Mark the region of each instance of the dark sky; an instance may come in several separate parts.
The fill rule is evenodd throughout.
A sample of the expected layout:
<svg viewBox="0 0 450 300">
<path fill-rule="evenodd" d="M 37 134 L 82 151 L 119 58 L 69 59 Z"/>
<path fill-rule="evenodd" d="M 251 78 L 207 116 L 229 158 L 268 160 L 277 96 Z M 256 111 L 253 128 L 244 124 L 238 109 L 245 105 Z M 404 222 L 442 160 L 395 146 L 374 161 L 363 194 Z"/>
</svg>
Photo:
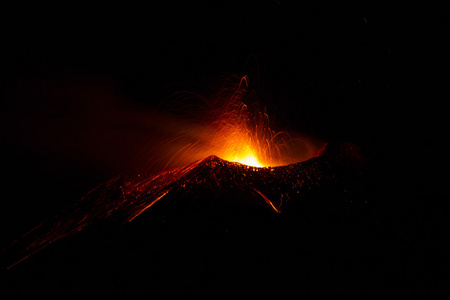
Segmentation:
<svg viewBox="0 0 450 300">
<path fill-rule="evenodd" d="M 176 1 L 163 1 L 143 6 L 86 6 L 65 4 L 53 7 L 19 5 L 7 9 L 1 30 L 2 127 L 3 173 L 7 176 L 2 183 L 3 199 L 2 222 L 7 225 L 12 220 L 28 220 L 8 234 L 26 230 L 28 225 L 76 200 L 96 185 L 124 170 L 129 160 L 120 156 L 139 143 L 134 140 L 133 127 L 128 128 L 123 142 L 113 138 L 105 141 L 95 136 L 87 140 L 105 159 L 100 163 L 76 139 L 89 134 L 89 128 L 78 125 L 88 119 L 88 124 L 106 123 L 114 116 L 91 113 L 109 106 L 121 107 L 123 103 L 155 107 L 163 100 L 167 90 L 173 92 L 179 84 L 205 89 L 220 76 L 249 74 L 251 84 L 282 125 L 330 142 L 355 142 L 372 160 L 381 162 L 395 141 L 397 135 L 392 125 L 401 104 L 390 95 L 396 83 L 395 73 L 396 55 L 394 20 L 383 9 L 371 7 L 348 7 L 340 4 L 333 7 L 316 7 L 312 4 L 282 1 L 258 1 L 256 5 L 221 1 L 198 5 Z M 46 147 L 63 136 L 69 137 L 62 148 Z M 114 146 L 111 155 L 101 153 L 101 144 Z M 138 133 L 134 139 L 143 138 Z M 144 130 L 137 125 L 136 131 Z"/>
<path fill-rule="evenodd" d="M 147 147 L 151 148 L 156 131 L 163 129 L 170 119 L 165 112 L 157 109 L 169 94 L 185 89 L 193 89 L 202 92 L 225 77 L 248 75 L 250 84 L 281 130 L 301 132 L 327 142 L 351 142 L 360 146 L 363 154 L 369 159 L 367 192 L 371 199 L 379 199 L 377 210 L 384 212 L 393 228 L 397 226 L 412 239 L 418 253 L 434 259 L 444 237 L 443 220 L 447 220 L 443 197 L 438 189 L 446 186 L 446 177 L 441 175 L 447 155 L 444 124 L 448 118 L 442 104 L 446 99 L 439 90 L 426 86 L 426 81 L 445 87 L 448 83 L 435 69 L 442 68 L 445 37 L 439 30 L 447 25 L 437 9 L 430 15 L 434 22 L 425 27 L 425 13 L 407 15 L 404 7 L 394 8 L 392 3 L 354 6 L 339 2 L 332 7 L 318 5 L 318 1 L 280 1 L 206 1 L 200 4 L 176 1 L 149 2 L 139 7 L 130 4 L 100 5 L 61 2 L 47 6 L 38 2 L 32 6 L 25 3 L 3 6 L 0 24 L 0 165 L 0 248 L 45 219 L 80 198 L 97 185 L 136 165 L 138 154 Z M 421 88 L 426 90 L 425 97 L 418 93 Z M 429 65 L 431 70 L 425 71 L 424 65 Z M 442 265 L 437 259 L 433 266 Z M 406 46 L 405 37 L 412 43 Z"/>
</svg>

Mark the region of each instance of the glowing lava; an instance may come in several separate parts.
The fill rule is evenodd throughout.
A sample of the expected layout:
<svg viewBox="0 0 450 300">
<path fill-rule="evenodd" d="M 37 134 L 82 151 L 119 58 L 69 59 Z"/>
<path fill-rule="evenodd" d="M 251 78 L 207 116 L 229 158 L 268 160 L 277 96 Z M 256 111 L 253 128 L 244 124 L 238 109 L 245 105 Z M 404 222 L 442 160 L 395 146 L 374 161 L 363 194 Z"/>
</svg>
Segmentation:
<svg viewBox="0 0 450 300">
<path fill-rule="evenodd" d="M 273 125 L 267 113 L 259 107 L 255 94 L 250 90 L 248 90 L 248 77 L 244 76 L 240 79 L 238 84 L 231 84 L 223 89 L 211 99 L 213 109 L 213 114 L 217 118 L 208 126 L 215 129 L 214 137 L 209 145 L 209 149 L 208 155 L 215 155 L 231 162 L 237 162 L 256 167 L 264 167 L 285 165 L 299 161 L 294 152 L 300 148 L 290 136 L 284 132 L 277 132 L 271 129 Z M 302 149 L 301 152 L 307 152 Z"/>
<path fill-rule="evenodd" d="M 243 153 L 239 156 L 234 157 L 231 161 L 236 162 L 238 162 L 247 165 L 257 167 L 264 167 L 258 160 L 254 155 L 249 146 L 246 146 L 241 153 Z"/>
<path fill-rule="evenodd" d="M 212 86 L 209 92 L 198 93 L 194 91 L 186 91 L 176 93 L 166 100 L 161 110 L 166 112 L 169 117 L 159 119 L 158 127 L 161 132 L 161 138 L 152 138 L 146 152 L 141 155 L 150 161 L 154 171 L 169 170 L 184 166 L 209 156 L 214 155 L 230 162 L 236 162 L 255 167 L 273 167 L 286 165 L 307 160 L 313 157 L 316 149 L 322 146 L 322 142 L 295 132 L 288 133 L 276 130 L 275 120 L 269 117 L 257 92 L 249 87 L 249 80 L 247 76 L 232 76 L 223 81 L 218 82 L 219 86 Z"/>
</svg>

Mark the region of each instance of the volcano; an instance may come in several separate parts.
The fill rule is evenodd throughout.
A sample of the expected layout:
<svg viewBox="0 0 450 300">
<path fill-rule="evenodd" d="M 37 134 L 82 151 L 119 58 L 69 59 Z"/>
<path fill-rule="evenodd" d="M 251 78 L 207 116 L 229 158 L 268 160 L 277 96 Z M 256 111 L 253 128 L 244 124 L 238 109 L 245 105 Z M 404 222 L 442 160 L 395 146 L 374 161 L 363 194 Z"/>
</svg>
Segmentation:
<svg viewBox="0 0 450 300">
<path fill-rule="evenodd" d="M 129 296 L 146 294 L 151 296 L 178 297 L 244 297 L 314 295 L 329 295 L 338 293 L 371 294 L 376 285 L 377 292 L 384 291 L 392 275 L 380 276 L 392 271 L 394 267 L 383 264 L 387 249 L 380 244 L 378 238 L 387 231 L 379 224 L 367 194 L 361 194 L 367 163 L 356 145 L 350 144 L 326 145 L 323 152 L 310 160 L 285 166 L 259 168 L 224 160 L 216 156 L 211 156 L 184 167 L 158 173 L 141 170 L 122 174 L 98 186 L 76 203 L 40 224 L 2 252 L 2 264 L 9 268 L 9 292 L 25 296 L 37 293 L 54 296 Z M 25 290 L 18 288 L 25 284 L 33 288 Z"/>
</svg>

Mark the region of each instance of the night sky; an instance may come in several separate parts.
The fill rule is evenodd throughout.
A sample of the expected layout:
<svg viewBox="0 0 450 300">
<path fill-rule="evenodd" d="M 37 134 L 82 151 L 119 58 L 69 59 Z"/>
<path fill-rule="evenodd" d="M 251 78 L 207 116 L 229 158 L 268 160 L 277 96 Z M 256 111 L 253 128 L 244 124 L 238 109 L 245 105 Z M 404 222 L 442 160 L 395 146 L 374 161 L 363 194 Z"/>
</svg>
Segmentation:
<svg viewBox="0 0 450 300">
<path fill-rule="evenodd" d="M 398 18 L 386 9 L 370 7 L 351 7 L 341 4 L 331 7 L 317 7 L 311 3 L 279 1 L 261 1 L 252 4 L 226 1 L 211 1 L 200 5 L 172 1 L 137 6 L 94 6 L 77 4 L 52 7 L 19 5 L 8 8 L 1 30 L 1 109 L 2 129 L 1 145 L 2 181 L 1 220 L 2 246 L 46 217 L 78 199 L 95 186 L 134 165 L 136 153 L 150 141 L 146 140 L 146 122 L 121 113 L 121 108 L 155 112 L 168 95 L 187 86 L 205 92 L 211 84 L 225 76 L 249 75 L 250 85 L 260 96 L 269 114 L 277 120 L 281 130 L 299 131 L 327 142 L 351 142 L 361 146 L 361 152 L 370 159 L 372 176 L 377 180 L 373 185 L 382 199 L 381 203 L 400 224 L 424 233 L 440 224 L 429 222 L 437 219 L 438 210 L 431 200 L 424 204 L 419 200 L 433 198 L 434 194 L 405 190 L 409 180 L 402 175 L 404 164 L 395 159 L 405 151 L 402 135 L 407 126 L 401 118 L 406 101 L 392 95 L 398 84 Z M 91 125 L 105 134 L 92 135 Z M 425 233 L 415 235 L 429 243 Z M 116 117 L 124 120 L 118 125 L 111 121 Z M 430 212 L 414 217 L 423 208 Z M 109 131 L 111 122 L 117 126 Z"/>
</svg>

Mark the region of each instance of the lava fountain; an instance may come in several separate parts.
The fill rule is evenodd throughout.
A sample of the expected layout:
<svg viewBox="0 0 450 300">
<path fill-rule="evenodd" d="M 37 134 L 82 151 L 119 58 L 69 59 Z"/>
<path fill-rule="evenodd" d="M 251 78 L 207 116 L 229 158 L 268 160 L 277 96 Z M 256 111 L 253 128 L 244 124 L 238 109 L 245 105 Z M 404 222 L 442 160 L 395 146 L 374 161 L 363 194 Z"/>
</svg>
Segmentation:
<svg viewBox="0 0 450 300">
<path fill-rule="evenodd" d="M 154 161 L 167 161 L 163 169 L 167 170 L 184 166 L 194 161 L 200 160 L 211 155 L 215 155 L 228 161 L 237 162 L 255 167 L 282 166 L 312 158 L 316 150 L 321 147 L 323 143 L 310 137 L 296 133 L 292 134 L 286 132 L 273 130 L 277 127 L 267 113 L 265 108 L 261 109 L 255 91 L 249 88 L 249 80 L 247 76 L 239 77 L 235 76 L 229 78 L 218 88 L 214 92 L 204 96 L 194 92 L 177 93 L 169 103 L 169 112 L 180 117 L 177 124 L 169 122 L 161 126 L 166 129 L 170 126 L 174 127 L 161 142 L 153 142 L 149 147 L 151 153 L 145 152 L 141 156 L 150 157 Z"/>
<path fill-rule="evenodd" d="M 276 139 L 277 135 L 267 126 L 269 121 L 268 117 L 266 113 L 257 112 L 252 114 L 248 106 L 243 102 L 248 86 L 248 79 L 245 75 L 241 79 L 236 89 L 232 90 L 232 94 L 226 102 L 223 109 L 219 111 L 219 118 L 213 124 L 218 130 L 212 144 L 218 148 L 217 156 L 221 157 L 228 161 L 237 162 L 257 167 L 262 167 L 282 163 L 276 155 L 277 151 L 274 149 L 280 149 L 281 144 L 279 145 Z"/>
</svg>

